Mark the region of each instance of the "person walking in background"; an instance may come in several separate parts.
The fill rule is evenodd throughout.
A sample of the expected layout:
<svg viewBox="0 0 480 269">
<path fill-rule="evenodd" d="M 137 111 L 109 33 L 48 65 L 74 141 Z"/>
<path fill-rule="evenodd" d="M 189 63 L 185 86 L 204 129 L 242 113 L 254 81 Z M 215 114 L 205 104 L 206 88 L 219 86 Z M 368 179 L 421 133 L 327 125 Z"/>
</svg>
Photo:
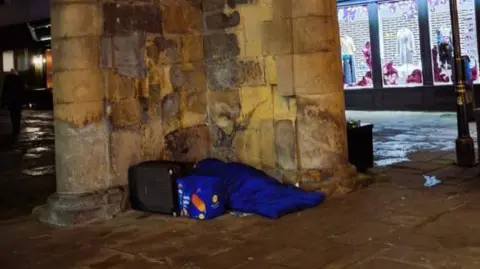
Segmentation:
<svg viewBox="0 0 480 269">
<path fill-rule="evenodd" d="M 11 69 L 10 73 L 6 75 L 4 80 L 1 101 L 1 108 L 7 107 L 9 111 L 12 127 L 12 133 L 14 140 L 18 139 L 20 132 L 21 126 L 21 116 L 24 97 L 25 93 L 26 93 L 25 89 L 26 87 L 22 79 L 18 73 L 15 69 Z"/>
</svg>

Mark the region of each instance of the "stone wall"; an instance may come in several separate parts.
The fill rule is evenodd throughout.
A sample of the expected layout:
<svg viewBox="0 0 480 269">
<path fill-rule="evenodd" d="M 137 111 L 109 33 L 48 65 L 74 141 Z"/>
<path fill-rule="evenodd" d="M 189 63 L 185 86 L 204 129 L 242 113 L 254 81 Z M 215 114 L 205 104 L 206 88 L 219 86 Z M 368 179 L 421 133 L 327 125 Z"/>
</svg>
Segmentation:
<svg viewBox="0 0 480 269">
<path fill-rule="evenodd" d="M 109 145 L 114 184 L 125 184 L 127 168 L 132 164 L 146 160 L 163 158 L 182 161 L 196 161 L 210 156 L 226 160 L 243 162 L 264 170 L 299 170 L 298 150 L 309 151 L 311 146 L 305 147 L 298 145 L 296 125 L 297 117 L 297 98 L 293 81 L 293 43 L 291 15 L 280 2 L 262 1 L 240 1 L 206 0 L 201 3 L 194 1 L 164 1 L 158 4 L 147 2 L 132 4 L 120 4 L 107 2 L 103 4 L 104 25 L 102 42 L 101 63 L 106 92 L 106 101 L 111 131 Z M 304 156 L 305 168 L 311 169 L 324 168 L 311 157 Z M 318 21 L 314 27 L 326 26 L 324 21 Z M 274 20 L 275 10 L 284 12 L 277 14 L 279 20 Z M 300 99 L 305 106 L 310 100 Z M 309 65 L 316 63 L 304 62 Z"/>
<path fill-rule="evenodd" d="M 347 157 L 345 107 L 342 80 L 337 12 L 335 0 L 202 0 L 110 1 L 77 3 L 66 0 L 54 0 L 52 6 L 52 49 L 53 53 L 57 178 L 57 195 L 48 201 L 49 212 L 42 218 L 48 222 L 58 222 L 62 214 L 79 221 L 76 215 L 64 208 L 91 213 L 90 218 L 108 217 L 118 211 L 116 200 L 121 196 L 117 191 L 112 193 L 112 188 L 126 185 L 128 167 L 141 161 L 163 159 L 182 161 L 197 161 L 209 156 L 231 161 L 239 161 L 274 173 L 280 179 L 293 181 L 320 181 L 351 172 Z"/>
<path fill-rule="evenodd" d="M 191 1 L 172 1 L 128 3 L 107 2 L 103 4 L 104 30 L 101 54 L 101 62 L 106 92 L 106 104 L 109 114 L 111 131 L 110 140 L 110 155 L 114 184 L 126 184 L 128 167 L 141 161 L 163 159 L 173 159 L 181 161 L 194 161 L 207 157 L 210 141 L 206 122 L 207 108 L 207 92 L 204 62 L 203 37 L 204 28 L 201 6 Z"/>
</svg>

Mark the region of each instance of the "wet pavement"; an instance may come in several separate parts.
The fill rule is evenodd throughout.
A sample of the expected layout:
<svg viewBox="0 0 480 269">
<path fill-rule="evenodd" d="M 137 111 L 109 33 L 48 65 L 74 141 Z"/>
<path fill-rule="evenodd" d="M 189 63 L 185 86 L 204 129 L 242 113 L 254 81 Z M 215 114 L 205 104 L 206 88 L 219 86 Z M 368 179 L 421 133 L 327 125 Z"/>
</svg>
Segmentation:
<svg viewBox="0 0 480 269">
<path fill-rule="evenodd" d="M 0 190 L 0 220 L 4 220 L 16 217 L 30 214 L 35 206 L 45 203 L 47 197 L 55 191 L 54 146 L 54 139 L 52 115 L 51 111 L 24 111 L 23 116 L 23 121 L 22 132 L 18 142 L 12 147 L 8 137 L 3 132 L 0 138 Z"/>
<path fill-rule="evenodd" d="M 366 111 L 346 111 L 347 118 L 359 120 L 363 123 L 374 123 L 374 153 L 377 165 L 387 165 L 398 162 L 408 160 L 408 154 L 417 151 L 425 151 L 454 150 L 457 136 L 457 127 L 456 114 L 448 112 L 444 113 L 408 112 L 376 111 L 374 112 Z M 471 135 L 476 141 L 476 130 L 475 123 L 471 123 L 470 128 Z"/>
<path fill-rule="evenodd" d="M 192 269 L 250 269 L 254 268 L 277 269 L 386 269 L 480 269 L 480 213 L 480 183 L 477 176 L 480 170 L 476 168 L 466 169 L 451 165 L 454 155 L 450 152 L 426 152 L 409 155 L 411 162 L 399 163 L 387 168 L 377 168 L 373 170 L 378 182 L 367 188 L 338 199 L 332 199 L 315 208 L 286 216 L 274 221 L 255 216 L 239 217 L 228 215 L 209 221 L 199 221 L 133 212 L 128 212 L 112 220 L 92 224 L 80 227 L 59 229 L 39 223 L 32 217 L 10 222 L 0 222 L 0 262 L 2 268 L 29 269 L 161 269 L 165 268 Z M 422 174 L 437 175 L 444 183 L 434 188 L 424 188 Z"/>
<path fill-rule="evenodd" d="M 380 160 L 411 160 L 371 169 L 376 181 L 374 185 L 339 199 L 330 199 L 320 206 L 273 221 L 254 216 L 238 217 L 227 215 L 211 221 L 198 221 L 133 212 L 128 212 L 112 220 L 94 223 L 86 226 L 60 229 L 40 223 L 30 213 L 32 208 L 45 202 L 48 195 L 55 190 L 52 114 L 48 112 L 25 111 L 24 128 L 18 144 L 11 149 L 3 148 L 0 153 L 0 237 L 0 263 L 2 268 L 11 269 L 131 269 L 135 268 L 224 269 L 261 268 L 364 269 L 428 269 L 480 269 L 480 193 L 479 168 L 461 168 L 453 165 L 455 155 L 450 151 L 456 132 L 454 121 L 449 115 L 439 114 L 398 114 L 387 116 L 355 112 L 355 118 L 375 123 L 376 154 Z M 434 188 L 424 188 L 424 174 L 438 177 L 444 183 Z M 423 152 L 408 153 L 417 149 L 431 149 Z"/>
</svg>

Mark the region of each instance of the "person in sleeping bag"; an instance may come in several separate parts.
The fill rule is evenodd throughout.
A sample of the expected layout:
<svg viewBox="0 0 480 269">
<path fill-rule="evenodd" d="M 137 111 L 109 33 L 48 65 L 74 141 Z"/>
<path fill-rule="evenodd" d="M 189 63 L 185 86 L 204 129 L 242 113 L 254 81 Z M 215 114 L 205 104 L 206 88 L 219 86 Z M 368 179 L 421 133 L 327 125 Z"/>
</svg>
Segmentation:
<svg viewBox="0 0 480 269">
<path fill-rule="evenodd" d="M 324 194 L 316 192 L 307 192 L 292 185 L 284 184 L 269 176 L 264 172 L 253 167 L 244 164 L 232 162 L 228 163 L 215 159 L 205 159 L 197 164 L 197 169 L 196 174 L 220 178 L 222 182 L 225 196 L 227 209 L 240 212 L 257 214 L 268 218 L 275 219 L 290 213 L 316 206 L 322 202 L 325 198 Z"/>
</svg>

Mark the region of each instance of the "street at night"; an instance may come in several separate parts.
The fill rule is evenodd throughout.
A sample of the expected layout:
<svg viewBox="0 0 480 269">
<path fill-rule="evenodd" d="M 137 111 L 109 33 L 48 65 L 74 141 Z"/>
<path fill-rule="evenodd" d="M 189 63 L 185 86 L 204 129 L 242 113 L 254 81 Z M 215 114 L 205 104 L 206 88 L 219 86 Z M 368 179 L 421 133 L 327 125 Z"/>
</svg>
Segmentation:
<svg viewBox="0 0 480 269">
<path fill-rule="evenodd" d="M 480 269 L 480 159 L 477 132 L 480 128 L 480 0 L 156 0 L 142 1 L 0 0 L 0 269 L 402 269 Z"/>
</svg>

